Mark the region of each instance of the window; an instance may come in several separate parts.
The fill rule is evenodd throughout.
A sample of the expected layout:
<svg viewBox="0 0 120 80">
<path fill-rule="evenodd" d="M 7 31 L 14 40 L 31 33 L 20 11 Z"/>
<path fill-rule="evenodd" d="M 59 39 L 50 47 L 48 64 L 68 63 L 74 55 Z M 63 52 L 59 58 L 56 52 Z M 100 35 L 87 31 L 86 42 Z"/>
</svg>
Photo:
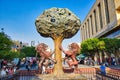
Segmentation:
<svg viewBox="0 0 120 80">
<path fill-rule="evenodd" d="M 93 24 L 92 18 L 92 14 L 90 17 L 91 24 L 91 28 L 92 32 L 91 30 L 92 34 L 93 36 L 93 26 L 92 22 Z"/>
<path fill-rule="evenodd" d="M 87 20 L 88 26 L 87 24 L 88 32 L 88 39 L 90 36 L 90 28 L 89 23 L 89 19 Z"/>
<path fill-rule="evenodd" d="M 96 33 L 98 31 L 97 26 L 97 22 L 96 15 L 96 11 L 94 9 L 94 19 L 95 23 Z"/>
<path fill-rule="evenodd" d="M 86 36 L 85 34 L 85 39 L 87 39 L 87 27 L 85 22 L 85 32 Z"/>
<path fill-rule="evenodd" d="M 84 31 L 85 33 L 84 25 L 83 28 L 82 33 L 84 33 L 82 36 L 83 36 L 83 40 L 85 40 L 85 35 Z"/>
<path fill-rule="evenodd" d="M 110 21 L 109 14 L 108 4 L 108 0 L 104 0 L 105 10 L 106 21 L 107 25 Z"/>
<path fill-rule="evenodd" d="M 100 24 L 100 28 L 102 29 L 103 28 L 102 17 L 101 10 L 101 6 L 99 2 L 98 7 L 99 12 Z"/>
</svg>

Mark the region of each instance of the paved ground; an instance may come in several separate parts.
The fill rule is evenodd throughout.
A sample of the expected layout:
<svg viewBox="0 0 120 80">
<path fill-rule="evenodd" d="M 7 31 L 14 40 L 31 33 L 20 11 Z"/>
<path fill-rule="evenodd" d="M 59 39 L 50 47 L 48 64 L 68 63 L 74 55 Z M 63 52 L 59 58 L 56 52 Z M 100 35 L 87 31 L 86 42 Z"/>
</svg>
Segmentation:
<svg viewBox="0 0 120 80">
<path fill-rule="evenodd" d="M 111 68 L 120 69 L 120 65 L 115 65 L 117 66 L 108 66 Z"/>
<path fill-rule="evenodd" d="M 88 65 L 90 66 L 87 65 L 79 64 L 79 66 L 77 67 L 82 68 L 89 68 L 96 67 L 100 67 L 98 66 L 94 66 Z"/>
<path fill-rule="evenodd" d="M 78 67 L 81 68 L 94 68 L 92 67 L 96 68 L 99 68 L 101 66 L 97 65 L 99 66 L 90 66 L 81 64 L 80 63 Z M 120 65 L 115 65 L 117 66 L 108 66 L 111 68 L 120 69 Z M 24 67 L 21 67 L 20 70 L 28 70 Z M 36 70 L 37 68 L 38 67 L 34 68 L 35 69 L 32 68 L 31 70 Z"/>
<path fill-rule="evenodd" d="M 90 66 L 81 64 L 80 63 L 79 68 L 93 68 L 91 67 L 99 68 L 101 66 L 97 65 L 99 66 Z M 111 68 L 120 69 L 120 65 L 115 65 L 113 66 L 114 65 L 108 67 Z"/>
</svg>

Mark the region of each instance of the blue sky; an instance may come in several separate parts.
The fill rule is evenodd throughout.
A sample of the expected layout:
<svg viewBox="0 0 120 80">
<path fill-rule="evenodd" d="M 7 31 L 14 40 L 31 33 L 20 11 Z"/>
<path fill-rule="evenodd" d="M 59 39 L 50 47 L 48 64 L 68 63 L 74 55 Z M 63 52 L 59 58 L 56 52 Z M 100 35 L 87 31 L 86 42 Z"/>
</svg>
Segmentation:
<svg viewBox="0 0 120 80">
<path fill-rule="evenodd" d="M 12 40 L 18 40 L 23 42 L 27 42 L 30 43 L 31 41 L 35 41 L 37 45 L 38 41 L 41 42 L 39 43 L 43 42 L 47 44 L 52 48 L 53 48 L 54 44 L 53 45 L 53 40 L 50 38 L 45 38 L 39 35 L 39 34 L 36 29 L 35 25 L 35 21 L 38 16 L 45 10 L 54 7 L 63 8 L 67 8 L 69 9 L 80 18 L 81 22 L 84 20 L 88 13 L 91 8 L 95 2 L 97 0 L 0 0 L 0 28 L 4 28 L 4 32 L 10 36 Z M 64 46 L 65 48 L 69 43 L 76 42 L 78 43 L 81 42 L 80 35 L 80 30 L 75 36 L 70 39 L 65 39 L 62 43 Z"/>
</svg>

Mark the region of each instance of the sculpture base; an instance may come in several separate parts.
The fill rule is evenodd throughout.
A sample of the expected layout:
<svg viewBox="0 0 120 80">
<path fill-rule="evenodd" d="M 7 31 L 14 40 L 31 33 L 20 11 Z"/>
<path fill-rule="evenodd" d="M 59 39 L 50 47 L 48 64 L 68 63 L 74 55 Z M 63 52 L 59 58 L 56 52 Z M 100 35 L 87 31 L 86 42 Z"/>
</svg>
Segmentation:
<svg viewBox="0 0 120 80">
<path fill-rule="evenodd" d="M 54 74 L 39 74 L 35 76 L 37 77 L 32 80 L 87 80 L 85 77 L 79 74 L 69 73 L 71 74 L 64 73 L 64 74 L 58 77 L 53 75 Z"/>
</svg>

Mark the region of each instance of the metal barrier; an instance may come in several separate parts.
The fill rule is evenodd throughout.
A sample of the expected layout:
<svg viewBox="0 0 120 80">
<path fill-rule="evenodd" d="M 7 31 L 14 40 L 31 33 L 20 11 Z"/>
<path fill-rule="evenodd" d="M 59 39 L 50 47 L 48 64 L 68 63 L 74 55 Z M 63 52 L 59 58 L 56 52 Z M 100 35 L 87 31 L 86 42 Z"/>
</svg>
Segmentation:
<svg viewBox="0 0 120 80">
<path fill-rule="evenodd" d="M 120 69 L 107 68 L 107 69 L 106 73 L 107 71 L 106 75 L 102 75 L 100 71 L 100 70 L 97 69 L 96 72 L 96 79 L 99 80 L 120 80 Z"/>
<path fill-rule="evenodd" d="M 19 79 L 17 80 L 33 80 L 33 78 L 34 78 L 36 74 L 41 74 L 41 70 L 28 70 L 30 71 L 24 70 L 20 70 L 19 73 L 18 77 L 19 75 Z"/>
<path fill-rule="evenodd" d="M 25 70 L 21 70 L 19 71 L 18 71 L 15 73 L 11 75 L 7 75 L 2 77 L 0 77 L 0 80 L 32 80 L 35 76 L 35 74 L 41 74 L 41 71 L 37 70 L 29 70 L 31 71 Z"/>
<path fill-rule="evenodd" d="M 97 72 L 96 75 L 96 79 L 99 80 L 120 80 L 120 76 L 115 75 L 111 74 L 102 75 L 100 72 Z"/>
<path fill-rule="evenodd" d="M 96 80 L 96 69 L 94 68 L 79 68 L 79 73 L 86 77 L 87 79 L 88 80 Z"/>
<path fill-rule="evenodd" d="M 7 75 L 2 77 L 0 77 L 0 80 L 19 80 L 19 76 L 20 78 L 19 73 L 20 72 L 17 72 L 11 75 Z"/>
<path fill-rule="evenodd" d="M 104 75 L 101 74 L 99 69 L 97 68 L 79 68 L 77 69 L 76 69 L 75 73 L 78 74 L 84 75 L 87 79 L 88 80 L 120 80 L 120 70 L 112 69 L 108 69 L 107 73 L 108 74 Z M 36 73 L 37 74 L 41 74 L 41 70 L 37 71 L 39 70 L 31 70 L 29 71 L 25 70 L 21 70 L 16 73 L 12 75 L 9 75 L 4 77 L 0 77 L 0 80 L 33 80 L 31 79 L 35 78 Z M 74 69 L 68 69 L 70 68 L 66 69 L 64 69 L 62 70 L 66 73 L 73 73 L 74 71 Z M 47 70 L 49 74 L 53 72 L 53 69 L 47 69 Z"/>
</svg>

